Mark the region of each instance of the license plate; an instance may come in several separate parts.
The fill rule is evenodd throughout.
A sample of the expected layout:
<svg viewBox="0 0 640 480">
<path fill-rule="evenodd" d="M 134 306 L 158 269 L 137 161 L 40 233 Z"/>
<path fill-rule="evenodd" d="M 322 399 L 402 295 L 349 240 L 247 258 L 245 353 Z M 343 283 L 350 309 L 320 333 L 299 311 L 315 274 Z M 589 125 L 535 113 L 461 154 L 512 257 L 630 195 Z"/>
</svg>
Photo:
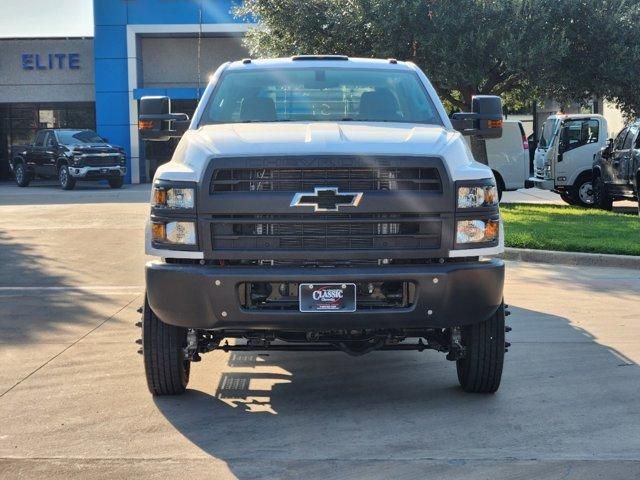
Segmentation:
<svg viewBox="0 0 640 480">
<path fill-rule="evenodd" d="M 299 285 L 299 307 L 301 312 L 352 312 L 356 311 L 356 286 L 352 283 L 330 283 L 314 284 L 304 283 Z"/>
</svg>

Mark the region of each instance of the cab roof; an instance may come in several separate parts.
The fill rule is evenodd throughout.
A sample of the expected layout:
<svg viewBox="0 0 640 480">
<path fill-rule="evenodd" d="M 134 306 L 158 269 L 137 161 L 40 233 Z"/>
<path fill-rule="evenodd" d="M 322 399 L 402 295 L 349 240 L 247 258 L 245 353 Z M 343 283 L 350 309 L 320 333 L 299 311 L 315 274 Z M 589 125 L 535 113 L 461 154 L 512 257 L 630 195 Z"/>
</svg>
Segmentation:
<svg viewBox="0 0 640 480">
<path fill-rule="evenodd" d="M 412 64 L 392 59 L 353 58 L 340 55 L 299 55 L 286 58 L 258 59 L 247 59 L 231 62 L 227 68 L 231 70 L 240 70 L 250 68 L 294 68 L 307 67 L 312 68 L 316 67 L 353 68 L 399 69 L 412 70 Z"/>
</svg>

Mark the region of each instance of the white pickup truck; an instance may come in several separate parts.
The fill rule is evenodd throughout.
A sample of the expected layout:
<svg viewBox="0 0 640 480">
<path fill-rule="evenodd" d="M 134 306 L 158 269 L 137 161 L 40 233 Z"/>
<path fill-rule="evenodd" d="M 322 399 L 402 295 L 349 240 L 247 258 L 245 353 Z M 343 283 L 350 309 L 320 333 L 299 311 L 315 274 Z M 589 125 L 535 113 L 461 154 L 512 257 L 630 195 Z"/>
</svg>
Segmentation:
<svg viewBox="0 0 640 480">
<path fill-rule="evenodd" d="M 502 134 L 502 107 L 499 97 L 483 96 L 473 98 L 472 113 L 457 113 L 450 121 L 428 78 L 414 64 L 390 60 L 354 59 L 341 56 L 300 56 L 284 59 L 239 61 L 222 65 L 212 78 L 187 128 L 185 115 L 171 112 L 168 97 L 142 97 L 139 108 L 140 134 L 147 140 L 160 140 L 183 135 L 171 161 L 158 169 L 154 181 L 145 252 L 158 258 L 146 265 L 146 300 L 143 309 L 142 351 L 149 389 L 155 395 L 183 393 L 192 363 L 208 351 L 339 351 L 358 356 L 376 350 L 438 350 L 457 363 L 458 381 L 467 392 L 495 392 L 500 385 L 505 348 L 504 264 L 498 255 L 503 252 L 503 235 L 495 179 L 490 168 L 475 161 L 461 134 L 495 138 Z"/>
<path fill-rule="evenodd" d="M 534 176 L 529 180 L 535 187 L 559 193 L 563 200 L 572 205 L 593 206 L 592 167 L 595 154 L 608 144 L 608 125 L 606 120 L 603 116 L 595 114 L 573 114 L 571 115 L 553 115 L 547 118 L 544 124 L 534 160 Z"/>
</svg>

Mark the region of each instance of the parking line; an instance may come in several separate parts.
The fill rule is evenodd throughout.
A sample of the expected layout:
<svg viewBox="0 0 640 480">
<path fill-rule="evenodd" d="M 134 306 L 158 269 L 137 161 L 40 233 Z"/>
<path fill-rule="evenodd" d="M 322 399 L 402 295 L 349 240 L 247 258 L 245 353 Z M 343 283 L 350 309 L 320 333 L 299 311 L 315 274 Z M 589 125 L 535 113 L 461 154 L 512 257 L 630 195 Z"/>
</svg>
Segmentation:
<svg viewBox="0 0 640 480">
<path fill-rule="evenodd" d="M 68 350 L 73 347 L 113 318 L 132 304 L 137 299 L 134 298 L 120 308 L 114 313 L 106 318 L 96 326 L 71 343 L 62 350 L 50 358 L 45 362 L 6 390 L 0 394 L 0 398 L 1 398 L 23 382 L 28 379 Z"/>
</svg>

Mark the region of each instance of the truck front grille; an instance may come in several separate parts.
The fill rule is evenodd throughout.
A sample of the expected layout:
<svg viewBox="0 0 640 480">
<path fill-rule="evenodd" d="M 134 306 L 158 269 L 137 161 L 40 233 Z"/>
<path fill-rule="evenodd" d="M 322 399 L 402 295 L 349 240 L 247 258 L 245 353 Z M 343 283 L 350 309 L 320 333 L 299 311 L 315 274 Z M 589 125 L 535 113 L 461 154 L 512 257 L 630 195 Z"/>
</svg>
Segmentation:
<svg viewBox="0 0 640 480">
<path fill-rule="evenodd" d="M 263 260 L 268 262 L 295 261 L 298 266 L 308 262 L 317 265 L 370 261 L 376 263 L 390 259 L 435 259 L 445 257 L 453 242 L 455 206 L 454 189 L 441 158 L 411 155 L 304 155 L 213 158 L 207 170 L 208 187 L 199 191 L 199 234 L 206 259 L 233 261 Z M 337 212 L 315 210 L 309 206 L 291 205 L 297 194 L 312 193 L 319 187 L 337 187 L 339 194 L 362 193 L 360 204 L 347 206 L 340 204 Z"/>
<path fill-rule="evenodd" d="M 442 182 L 437 168 L 421 167 L 365 167 L 361 168 L 282 168 L 278 169 L 264 168 L 225 168 L 215 170 L 210 185 L 210 193 L 264 191 L 292 192 L 309 191 L 318 186 L 327 186 L 336 187 L 343 191 L 419 191 L 442 192 Z"/>
<path fill-rule="evenodd" d="M 298 215 L 275 215 L 235 216 L 228 218 L 217 218 L 211 224 L 212 245 L 214 250 L 361 250 L 436 249 L 440 247 L 442 223 L 439 216 L 332 214 Z"/>
<path fill-rule="evenodd" d="M 83 165 L 94 167 L 119 165 L 120 161 L 120 154 L 112 154 L 114 155 L 102 156 L 88 155 L 83 157 Z"/>
</svg>

